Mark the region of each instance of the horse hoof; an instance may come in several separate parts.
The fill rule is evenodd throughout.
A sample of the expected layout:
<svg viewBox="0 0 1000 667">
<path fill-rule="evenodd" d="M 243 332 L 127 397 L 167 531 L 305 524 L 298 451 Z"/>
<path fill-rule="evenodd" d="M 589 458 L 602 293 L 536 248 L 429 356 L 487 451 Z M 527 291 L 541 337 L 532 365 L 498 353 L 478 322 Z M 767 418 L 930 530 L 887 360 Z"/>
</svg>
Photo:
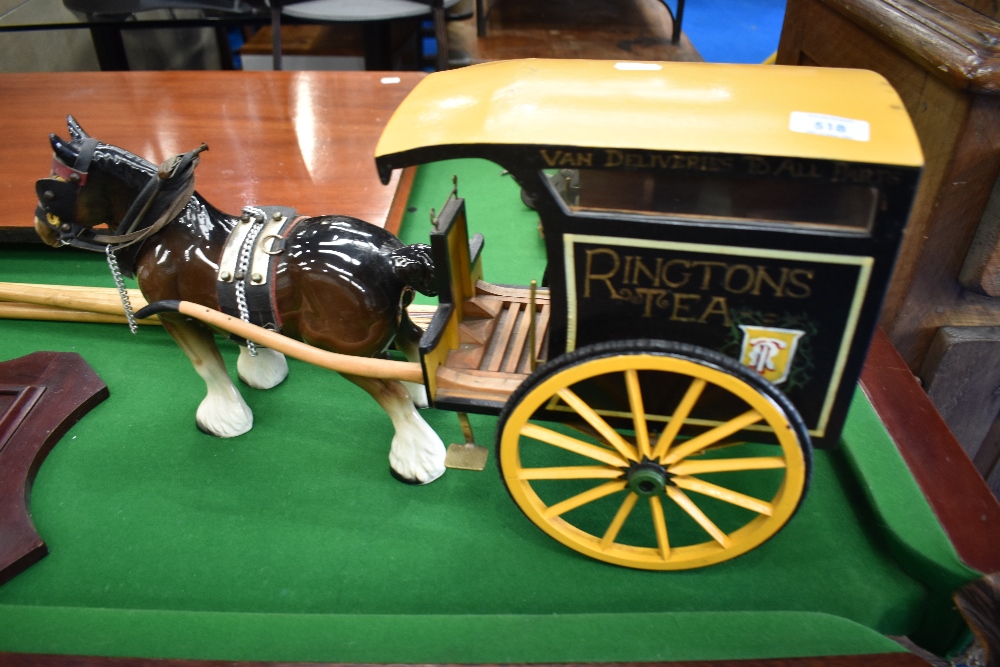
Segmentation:
<svg viewBox="0 0 1000 667">
<path fill-rule="evenodd" d="M 390 468 L 396 478 L 411 484 L 427 484 L 441 477 L 445 471 L 445 459 L 446 451 L 443 443 L 438 434 L 411 409 L 414 418 L 408 429 L 398 430 L 393 439 L 389 457 Z"/>
<path fill-rule="evenodd" d="M 250 431 L 253 425 L 251 417 L 248 423 L 237 425 L 229 424 L 221 425 L 217 424 L 212 428 L 208 427 L 200 420 L 196 420 L 196 426 L 199 431 L 211 436 L 223 438 L 230 438 L 242 435 Z"/>
<path fill-rule="evenodd" d="M 253 413 L 236 391 L 235 398 L 225 401 L 211 394 L 204 399 L 199 406 L 196 416 L 196 424 L 199 430 L 216 437 L 227 438 L 235 437 L 250 431 L 253 425 Z"/>
<path fill-rule="evenodd" d="M 389 471 L 391 476 L 398 481 L 408 485 L 417 486 L 426 485 L 438 479 L 446 472 L 442 470 L 436 476 L 425 481 L 420 481 L 416 479 L 405 477 L 390 466 Z"/>
<path fill-rule="evenodd" d="M 281 383 L 288 376 L 288 366 L 284 354 L 268 348 L 257 347 L 257 356 L 251 356 L 247 348 L 241 345 L 237 364 L 238 376 L 242 382 L 253 388 L 260 389 L 269 389 Z"/>
</svg>

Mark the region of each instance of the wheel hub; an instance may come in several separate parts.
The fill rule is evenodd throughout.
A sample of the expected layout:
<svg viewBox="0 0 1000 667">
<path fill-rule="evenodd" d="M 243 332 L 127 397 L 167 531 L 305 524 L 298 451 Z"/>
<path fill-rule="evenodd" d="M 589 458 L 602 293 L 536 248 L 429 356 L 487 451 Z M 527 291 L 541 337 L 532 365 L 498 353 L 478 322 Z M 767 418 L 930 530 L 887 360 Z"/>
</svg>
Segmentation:
<svg viewBox="0 0 1000 667">
<path fill-rule="evenodd" d="M 641 462 L 632 464 L 626 473 L 626 477 L 630 489 L 637 494 L 644 497 L 663 495 L 666 486 L 670 483 L 670 475 L 663 466 L 647 459 Z"/>
</svg>

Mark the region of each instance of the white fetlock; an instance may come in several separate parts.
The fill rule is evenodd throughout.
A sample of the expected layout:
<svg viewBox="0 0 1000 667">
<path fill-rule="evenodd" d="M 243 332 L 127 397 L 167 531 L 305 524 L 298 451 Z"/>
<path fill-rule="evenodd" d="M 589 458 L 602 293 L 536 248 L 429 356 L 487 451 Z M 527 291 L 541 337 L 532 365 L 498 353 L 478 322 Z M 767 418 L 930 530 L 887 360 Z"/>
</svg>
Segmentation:
<svg viewBox="0 0 1000 667">
<path fill-rule="evenodd" d="M 407 381 L 402 381 L 413 402 L 416 407 L 421 409 L 429 407 L 429 400 L 425 385 Z"/>
<path fill-rule="evenodd" d="M 199 429 L 216 437 L 229 438 L 239 436 L 251 430 L 253 423 L 253 413 L 238 391 L 234 387 L 232 391 L 218 390 L 209 392 L 198 408 L 196 415 L 196 422 Z"/>
<path fill-rule="evenodd" d="M 284 354 L 271 349 L 260 347 L 256 348 L 257 353 L 256 357 L 250 355 L 248 350 L 245 346 L 241 346 L 237 364 L 238 375 L 242 381 L 252 388 L 261 389 L 269 389 L 281 383 L 288 376 L 288 366 Z"/>
<path fill-rule="evenodd" d="M 391 468 L 397 477 L 406 482 L 414 484 L 427 484 L 439 478 L 445 471 L 445 447 L 440 437 L 414 410 L 412 414 L 412 419 L 408 419 L 406 428 L 397 427 L 392 443 L 389 459 Z"/>
</svg>

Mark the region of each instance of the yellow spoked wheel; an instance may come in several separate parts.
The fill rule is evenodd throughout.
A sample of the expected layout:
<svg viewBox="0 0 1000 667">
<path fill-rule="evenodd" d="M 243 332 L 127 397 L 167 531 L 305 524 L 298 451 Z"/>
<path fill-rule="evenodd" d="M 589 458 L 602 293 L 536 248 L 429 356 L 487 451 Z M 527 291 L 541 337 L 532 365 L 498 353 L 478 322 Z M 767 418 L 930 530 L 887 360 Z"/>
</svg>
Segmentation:
<svg viewBox="0 0 1000 667">
<path fill-rule="evenodd" d="M 811 465 L 811 444 L 801 417 L 783 394 L 764 379 L 726 356 L 697 346 L 659 341 L 618 341 L 581 348 L 540 367 L 512 396 L 498 422 L 497 457 L 503 480 L 519 508 L 542 530 L 568 547 L 596 559 L 628 567 L 655 570 L 688 569 L 719 563 L 750 551 L 774 535 L 792 517 L 805 494 Z"/>
</svg>

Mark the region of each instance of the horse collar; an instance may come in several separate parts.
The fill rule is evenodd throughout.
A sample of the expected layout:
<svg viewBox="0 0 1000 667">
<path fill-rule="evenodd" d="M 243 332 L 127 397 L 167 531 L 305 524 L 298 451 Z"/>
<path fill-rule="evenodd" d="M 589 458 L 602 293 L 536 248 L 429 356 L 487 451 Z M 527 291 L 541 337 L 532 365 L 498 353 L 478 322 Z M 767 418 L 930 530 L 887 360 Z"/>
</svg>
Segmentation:
<svg viewBox="0 0 1000 667">
<path fill-rule="evenodd" d="M 242 218 L 230 233 L 224 247 L 217 276 L 217 293 L 220 309 L 227 314 L 274 331 L 281 331 L 282 325 L 276 304 L 274 275 L 277 255 L 283 251 L 286 236 L 299 219 L 295 210 L 287 207 L 246 207 Z"/>
</svg>

